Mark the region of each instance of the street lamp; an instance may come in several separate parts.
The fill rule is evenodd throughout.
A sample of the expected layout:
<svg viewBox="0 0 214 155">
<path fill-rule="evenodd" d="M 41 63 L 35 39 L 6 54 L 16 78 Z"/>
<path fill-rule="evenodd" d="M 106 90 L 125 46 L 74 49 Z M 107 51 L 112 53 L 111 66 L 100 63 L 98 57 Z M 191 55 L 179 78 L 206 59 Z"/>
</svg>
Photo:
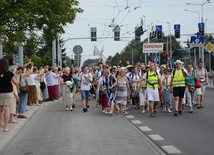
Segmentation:
<svg viewBox="0 0 214 155">
<path fill-rule="evenodd" d="M 203 24 L 203 6 L 208 3 L 212 3 L 211 2 L 210 0 L 206 0 L 205 2 L 201 4 L 199 3 L 185 3 L 188 5 L 200 5 L 201 7 L 201 21 Z"/>
<path fill-rule="evenodd" d="M 167 23 L 168 25 L 168 33 L 170 41 L 170 66 L 172 69 L 172 43 L 171 30 L 171 23 L 169 21 L 165 22 L 157 20 L 159 21 L 156 22 Z M 167 45 L 167 50 L 168 48 L 168 44 Z M 166 39 L 168 40 L 168 38 Z M 168 43 L 168 41 L 166 42 Z"/>
<path fill-rule="evenodd" d="M 208 3 L 212 3 L 211 2 L 210 0 L 206 0 L 205 2 L 201 3 L 185 3 L 188 5 L 200 5 L 201 7 L 201 23 L 203 23 L 203 6 Z M 202 61 L 204 62 L 204 52 L 203 51 L 204 47 L 202 47 L 201 52 Z M 204 46 L 204 45 L 203 44 L 203 46 Z"/>
<path fill-rule="evenodd" d="M 200 21 L 200 12 L 191 10 L 185 9 L 183 10 L 186 11 L 194 13 L 197 13 L 199 17 L 199 23 Z"/>
</svg>

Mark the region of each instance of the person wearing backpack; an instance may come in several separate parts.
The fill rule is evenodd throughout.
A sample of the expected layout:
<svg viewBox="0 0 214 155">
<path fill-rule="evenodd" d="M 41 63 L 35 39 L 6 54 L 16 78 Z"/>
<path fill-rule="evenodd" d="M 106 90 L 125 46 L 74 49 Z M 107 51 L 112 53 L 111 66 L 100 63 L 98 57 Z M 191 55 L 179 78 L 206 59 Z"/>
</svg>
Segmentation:
<svg viewBox="0 0 214 155">
<path fill-rule="evenodd" d="M 151 117 L 155 117 L 157 112 L 156 109 L 156 105 L 157 107 L 159 100 L 160 102 L 158 88 L 160 87 L 162 89 L 161 77 L 159 73 L 155 70 L 155 65 L 156 64 L 152 63 L 150 64 L 150 68 L 148 72 L 143 75 L 143 80 L 146 80 L 147 84 L 146 85 L 146 90 L 147 98 L 149 102 L 149 105 L 151 113 Z"/>
<path fill-rule="evenodd" d="M 197 101 L 198 105 L 197 107 L 198 109 L 203 108 L 202 103 L 203 98 L 206 86 L 207 84 L 208 86 L 208 79 L 209 81 L 207 71 L 203 66 L 203 62 L 201 61 L 199 61 L 198 63 L 198 67 L 199 68 L 195 69 L 194 73 L 201 84 L 201 87 L 200 88 L 196 88 Z"/>
<path fill-rule="evenodd" d="M 176 60 L 175 65 L 176 65 L 176 69 L 173 72 L 172 78 L 170 86 L 170 91 L 173 92 L 174 101 L 175 109 L 174 115 L 177 116 L 178 116 L 178 112 L 181 116 L 182 114 L 182 102 L 184 97 L 185 89 L 186 88 L 185 85 L 185 78 L 187 75 L 187 74 L 182 68 L 182 66 L 183 62 L 179 60 Z"/>
</svg>

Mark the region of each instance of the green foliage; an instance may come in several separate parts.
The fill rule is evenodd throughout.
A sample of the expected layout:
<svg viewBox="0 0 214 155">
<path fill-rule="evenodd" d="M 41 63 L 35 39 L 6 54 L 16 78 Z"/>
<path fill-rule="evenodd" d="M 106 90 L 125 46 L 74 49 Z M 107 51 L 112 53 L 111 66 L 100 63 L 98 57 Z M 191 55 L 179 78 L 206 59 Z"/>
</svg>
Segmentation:
<svg viewBox="0 0 214 155">
<path fill-rule="evenodd" d="M 26 32 L 38 30 L 43 30 L 43 33 L 48 33 L 49 38 L 55 38 L 57 33 L 64 33 L 63 27 L 68 24 L 72 24 L 75 19 L 76 13 L 80 13 L 84 10 L 78 7 L 79 4 L 77 0 L 0 0 L 0 33 L 2 36 L 6 36 L 9 42 L 17 41 L 15 42 L 22 42 L 26 40 Z"/>
<path fill-rule="evenodd" d="M 142 53 L 143 49 L 143 44 L 148 42 L 148 40 L 146 38 L 145 40 L 141 42 L 133 40 L 128 44 L 120 54 L 118 53 L 117 53 L 112 57 L 110 56 L 107 61 L 108 64 L 115 66 L 119 63 L 117 62 L 121 60 L 124 66 L 126 66 L 126 62 L 129 61 L 131 64 L 132 62 L 132 52 L 133 54 L 133 61 L 134 65 L 139 62 L 144 62 L 145 56 L 145 55 L 146 54 Z M 168 51 L 170 49 L 169 44 L 169 36 L 166 36 L 162 38 L 164 39 L 158 39 L 154 38 L 150 40 L 151 43 L 155 43 L 162 42 L 164 43 L 164 51 L 166 51 L 167 49 L 167 37 L 168 39 Z M 177 41 L 174 36 L 171 36 L 172 40 L 172 49 L 173 51 L 181 48 L 180 44 L 181 43 Z M 166 63 L 166 59 L 161 55 L 161 57 L 162 63 Z"/>
<path fill-rule="evenodd" d="M 97 66 L 99 62 L 99 59 L 89 59 L 85 61 L 83 65 L 92 66 L 90 67 Z"/>
</svg>

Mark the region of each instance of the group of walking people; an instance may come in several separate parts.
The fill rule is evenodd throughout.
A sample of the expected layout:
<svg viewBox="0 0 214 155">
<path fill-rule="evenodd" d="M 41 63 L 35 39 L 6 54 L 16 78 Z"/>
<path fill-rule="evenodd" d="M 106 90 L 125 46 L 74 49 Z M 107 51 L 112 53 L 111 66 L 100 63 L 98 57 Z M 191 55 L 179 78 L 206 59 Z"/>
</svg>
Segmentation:
<svg viewBox="0 0 214 155">
<path fill-rule="evenodd" d="M 156 63 L 151 62 L 149 66 L 145 64 L 137 64 L 136 66 L 118 67 L 112 67 L 104 65 L 100 62 L 99 68 L 94 70 L 93 79 L 98 82 L 93 82 L 97 89 L 97 94 L 96 94 L 98 103 L 101 104 L 103 112 L 110 115 L 113 115 L 113 110 L 116 109 L 118 113 L 125 113 L 127 109 L 127 104 L 129 103 L 133 105 L 136 109 L 142 109 L 142 113 L 145 113 L 150 110 L 152 117 L 155 117 L 157 113 L 157 109 L 156 108 L 159 103 L 163 106 L 163 110 L 171 113 L 174 108 L 174 116 L 183 115 L 182 111 L 185 107 L 189 107 L 189 113 L 193 113 L 193 108 L 195 105 L 199 109 L 204 107 L 203 102 L 203 98 L 206 86 L 208 83 L 208 75 L 207 71 L 203 66 L 203 62 L 199 60 L 197 68 L 193 68 L 192 64 L 187 64 L 187 69 L 184 68 L 184 63 L 178 59 L 174 64 L 176 68 L 173 70 L 166 65 L 161 65 L 159 68 Z"/>
<path fill-rule="evenodd" d="M 76 100 L 76 93 L 80 91 L 82 102 L 83 112 L 88 112 L 90 96 L 94 96 L 97 102 L 97 106 L 101 105 L 103 113 L 112 116 L 115 110 L 119 113 L 126 113 L 128 104 L 132 105 L 137 109 L 142 109 L 142 113 L 146 113 L 146 111 L 150 111 L 152 117 L 155 117 L 157 113 L 157 106 L 160 102 L 163 107 L 163 110 L 171 113 L 174 107 L 174 116 L 182 115 L 182 110 L 186 104 L 189 108 L 189 112 L 192 113 L 194 105 L 199 109 L 204 107 L 203 98 L 206 86 L 208 83 L 208 74 L 206 70 L 203 66 L 203 62 L 199 60 L 197 68 L 193 68 L 192 64 L 187 64 L 187 69 L 185 69 L 182 61 L 178 60 L 174 63 L 176 68 L 173 70 L 166 65 L 161 65 L 159 68 L 156 63 L 151 62 L 149 65 L 143 64 L 138 64 L 134 66 L 128 65 L 127 67 L 117 66 L 119 67 L 113 66 L 113 67 L 99 63 L 99 66 L 95 68 L 91 68 L 87 66 L 83 66 L 80 71 L 76 68 L 71 68 L 67 67 L 63 69 L 45 66 L 38 69 L 31 61 L 22 66 L 13 67 L 11 71 L 9 68 L 9 62 L 5 57 L 0 60 L 0 125 L 5 132 L 9 131 L 8 127 L 8 123 L 18 123 L 14 118 L 15 114 L 19 118 L 27 118 L 24 114 L 26 110 L 27 102 L 30 106 L 34 104 L 38 106 L 45 101 L 53 101 L 62 97 L 62 102 L 67 110 L 74 111 Z M 25 88 L 27 85 L 28 89 L 24 91 L 20 88 Z"/>
</svg>

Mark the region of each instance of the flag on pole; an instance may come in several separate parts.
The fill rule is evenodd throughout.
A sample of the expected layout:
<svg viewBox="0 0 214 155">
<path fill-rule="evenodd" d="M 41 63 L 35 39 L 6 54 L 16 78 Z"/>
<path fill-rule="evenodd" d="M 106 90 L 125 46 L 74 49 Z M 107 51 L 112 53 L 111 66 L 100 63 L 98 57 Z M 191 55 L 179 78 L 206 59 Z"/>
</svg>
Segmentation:
<svg viewBox="0 0 214 155">
<path fill-rule="evenodd" d="M 99 49 L 95 46 L 94 47 L 93 55 L 96 56 L 100 56 L 101 54 Z"/>
<path fill-rule="evenodd" d="M 100 53 L 103 53 L 104 51 L 104 45 L 103 45 L 100 51 Z"/>
</svg>

